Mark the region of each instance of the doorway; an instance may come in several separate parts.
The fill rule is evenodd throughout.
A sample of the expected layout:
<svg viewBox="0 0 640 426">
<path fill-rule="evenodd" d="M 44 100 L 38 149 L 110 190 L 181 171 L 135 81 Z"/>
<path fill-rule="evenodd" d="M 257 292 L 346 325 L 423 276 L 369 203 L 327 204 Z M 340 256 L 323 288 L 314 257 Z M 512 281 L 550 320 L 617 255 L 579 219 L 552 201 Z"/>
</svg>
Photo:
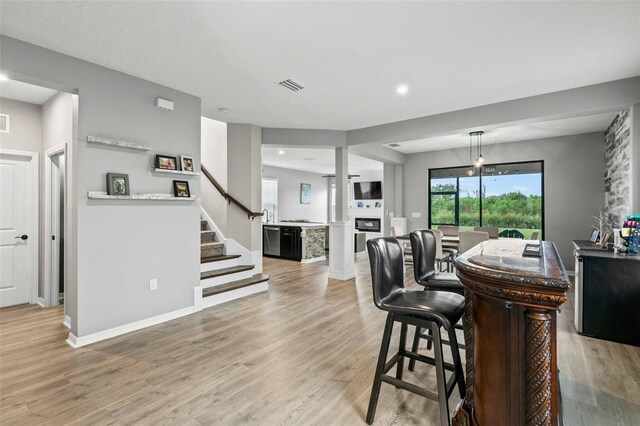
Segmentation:
<svg viewBox="0 0 640 426">
<path fill-rule="evenodd" d="M 29 303 L 37 302 L 38 265 L 38 154 L 33 152 L 1 150 L 0 157 L 0 307 Z"/>
<path fill-rule="evenodd" d="M 66 213 L 65 209 L 66 203 L 66 152 L 64 144 L 45 152 L 45 201 L 44 212 L 45 216 L 44 253 L 45 257 L 44 278 L 44 301 L 46 307 L 53 307 L 64 302 L 64 298 L 66 286 L 66 268 L 65 253 L 66 233 L 65 225 Z"/>
</svg>

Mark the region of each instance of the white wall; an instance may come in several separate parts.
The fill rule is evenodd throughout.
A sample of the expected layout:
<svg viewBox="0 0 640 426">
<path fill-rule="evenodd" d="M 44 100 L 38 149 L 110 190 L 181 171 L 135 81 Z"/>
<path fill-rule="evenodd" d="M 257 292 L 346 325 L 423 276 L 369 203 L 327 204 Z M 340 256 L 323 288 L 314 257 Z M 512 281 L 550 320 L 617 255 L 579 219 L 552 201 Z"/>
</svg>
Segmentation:
<svg viewBox="0 0 640 426">
<path fill-rule="evenodd" d="M 286 220 L 305 219 L 316 222 L 328 223 L 328 178 L 323 178 L 321 174 L 288 169 L 264 166 L 262 168 L 264 178 L 278 179 L 278 220 Z M 300 183 L 306 183 L 311 184 L 312 197 L 311 204 L 300 204 Z"/>
<path fill-rule="evenodd" d="M 227 165 L 227 124 L 204 117 L 201 118 L 202 133 L 201 146 L 202 164 L 220 185 L 224 188 L 228 187 L 228 183 L 227 176 L 228 172 Z M 227 214 L 228 206 L 225 200 L 222 196 L 204 176 L 202 177 L 201 200 L 202 206 L 225 236 L 227 232 Z"/>
<path fill-rule="evenodd" d="M 41 109 L 40 105 L 2 98 L 0 98 L 0 113 L 6 114 L 10 114 L 10 133 L 0 133 L 0 148 L 10 150 L 15 150 L 41 153 L 42 149 L 42 136 Z"/>
<path fill-rule="evenodd" d="M 73 87 L 79 95 L 79 111 L 73 143 L 76 158 L 71 158 L 78 169 L 69 175 L 69 195 L 78 205 L 69 212 L 70 219 L 77 222 L 77 230 L 69 235 L 68 243 L 78 249 L 70 263 L 78 267 L 68 278 L 68 287 L 77 291 L 67 297 L 77 298 L 77 312 L 68 312 L 72 317 L 72 333 L 78 337 L 193 306 L 193 287 L 199 285 L 199 206 L 197 202 L 117 201 L 88 200 L 87 191 L 106 189 L 105 176 L 107 172 L 129 173 L 132 192 L 171 192 L 172 177 L 151 173 L 150 168 L 154 154 L 192 154 L 198 169 L 200 161 L 200 98 L 7 37 L 1 36 L 0 41 L 2 52 L 2 71 L 15 78 L 28 82 L 51 82 L 51 87 Z M 88 135 L 145 143 L 153 147 L 150 153 L 90 145 L 86 141 Z M 171 99 L 177 105 L 174 112 L 159 109 L 154 106 L 155 97 Z M 189 179 L 192 194 L 198 196 L 200 192 L 200 179 Z M 150 293 L 148 281 L 158 277 L 158 290 Z"/>
<path fill-rule="evenodd" d="M 593 222 L 591 216 L 597 216 L 600 208 L 604 202 L 604 133 L 593 133 L 531 141 L 489 145 L 483 147 L 483 153 L 488 163 L 544 160 L 545 232 L 544 239 L 554 241 L 567 269 L 573 270 L 571 239 L 587 239 Z M 428 169 L 433 168 L 463 166 L 468 163 L 468 149 L 457 149 L 428 152 L 410 155 L 405 166 L 404 208 L 409 230 L 423 229 L 428 227 Z M 412 212 L 421 212 L 421 218 L 412 218 Z"/>
</svg>

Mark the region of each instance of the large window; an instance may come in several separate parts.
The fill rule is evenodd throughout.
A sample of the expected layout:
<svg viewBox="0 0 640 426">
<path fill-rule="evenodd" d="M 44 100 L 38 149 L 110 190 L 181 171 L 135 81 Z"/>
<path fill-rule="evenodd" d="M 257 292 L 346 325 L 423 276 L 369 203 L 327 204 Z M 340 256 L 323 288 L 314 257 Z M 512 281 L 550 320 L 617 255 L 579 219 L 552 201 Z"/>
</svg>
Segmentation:
<svg viewBox="0 0 640 426">
<path fill-rule="evenodd" d="M 498 227 L 500 231 L 507 229 L 514 229 L 520 231 L 528 239 L 534 231 L 539 231 L 541 238 L 543 227 L 543 161 L 518 163 L 485 165 L 473 176 L 467 176 L 467 167 L 433 169 L 429 170 L 429 226 L 435 228 L 441 225 L 459 226 L 463 230 L 472 230 L 476 226 Z"/>
</svg>

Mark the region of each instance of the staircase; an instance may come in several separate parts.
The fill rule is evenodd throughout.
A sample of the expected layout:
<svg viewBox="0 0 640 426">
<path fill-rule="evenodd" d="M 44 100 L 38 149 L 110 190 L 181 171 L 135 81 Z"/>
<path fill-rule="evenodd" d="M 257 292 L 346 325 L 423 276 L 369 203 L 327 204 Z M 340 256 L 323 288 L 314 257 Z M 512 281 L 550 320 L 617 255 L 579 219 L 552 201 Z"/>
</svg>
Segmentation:
<svg viewBox="0 0 640 426">
<path fill-rule="evenodd" d="M 255 265 L 249 263 L 250 256 L 239 254 L 226 254 L 225 242 L 219 241 L 215 231 L 211 230 L 207 220 L 201 219 L 201 273 L 200 286 L 194 288 L 194 304 L 197 310 L 213 306 L 236 299 L 267 290 L 269 276 L 260 272 L 256 273 Z"/>
</svg>

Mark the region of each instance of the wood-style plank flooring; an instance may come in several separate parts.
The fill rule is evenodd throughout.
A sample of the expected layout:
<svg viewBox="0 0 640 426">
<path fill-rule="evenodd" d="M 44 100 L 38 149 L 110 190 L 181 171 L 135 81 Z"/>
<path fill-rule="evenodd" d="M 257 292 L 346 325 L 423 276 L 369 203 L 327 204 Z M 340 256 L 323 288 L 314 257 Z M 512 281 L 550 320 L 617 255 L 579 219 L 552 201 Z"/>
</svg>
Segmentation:
<svg viewBox="0 0 640 426">
<path fill-rule="evenodd" d="M 291 261 L 264 259 L 264 270 L 271 274 L 270 291 L 219 306 L 163 324 L 75 350 L 66 345 L 67 330 L 62 324 L 62 308 L 47 309 L 25 305 L 0 310 L 0 421 L 1 425 L 124 424 L 162 424 L 363 425 L 385 316 L 372 304 L 368 262 L 358 262 L 356 283 L 328 280 L 326 263 L 302 265 Z M 571 322 L 572 309 L 569 302 L 560 316 L 559 358 L 566 425 L 637 425 L 640 418 L 640 348 L 587 338 L 575 334 Z M 383 383 L 375 424 L 438 424 L 438 404 Z M 433 367 L 418 364 L 415 373 L 405 373 L 405 378 L 436 388 Z M 458 399 L 455 391 L 449 403 L 454 411 Z M 407 284 L 417 289 L 408 270 Z"/>
</svg>

